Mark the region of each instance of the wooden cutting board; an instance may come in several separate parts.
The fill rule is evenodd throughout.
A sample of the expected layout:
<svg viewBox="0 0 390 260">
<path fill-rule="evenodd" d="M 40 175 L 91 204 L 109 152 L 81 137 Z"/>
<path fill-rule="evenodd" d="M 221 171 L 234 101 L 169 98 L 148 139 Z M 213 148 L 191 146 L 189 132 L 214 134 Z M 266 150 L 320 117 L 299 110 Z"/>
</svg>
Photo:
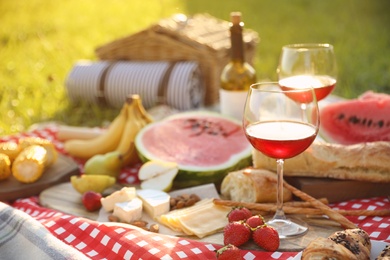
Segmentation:
<svg viewBox="0 0 390 260">
<path fill-rule="evenodd" d="M 33 183 L 27 184 L 22 183 L 18 181 L 12 176 L 5 180 L 0 182 L 0 201 L 12 201 L 19 198 L 23 198 L 31 196 L 38 195 L 42 191 L 56 184 L 69 181 L 70 176 L 79 174 L 79 168 L 77 164 L 70 158 L 66 156 L 59 154 L 57 162 L 45 170 L 45 171 L 41 178 L 37 181 Z"/>
<path fill-rule="evenodd" d="M 88 212 L 84 207 L 82 203 L 82 195 L 75 190 L 70 182 L 63 182 L 65 183 L 58 184 L 46 189 L 40 193 L 39 198 L 40 204 L 45 207 L 53 209 L 69 214 L 86 218 L 93 220 L 97 220 L 99 215 L 99 211 L 93 212 Z"/>
<path fill-rule="evenodd" d="M 43 206 L 57 210 L 66 213 L 94 220 L 98 220 L 104 222 L 108 222 L 108 217 L 104 218 L 104 213 L 98 211 L 96 212 L 87 212 L 81 202 L 81 195 L 75 191 L 70 183 L 62 183 L 49 188 L 43 191 L 39 196 L 40 202 Z M 291 238 L 282 240 L 278 251 L 300 251 L 304 249 L 310 241 L 317 237 L 327 237 L 334 232 L 342 229 L 337 223 L 324 218 L 315 217 L 299 216 L 299 217 L 308 224 L 309 230 L 305 235 L 297 238 Z M 223 244 L 223 233 L 217 233 L 201 239 L 192 236 L 187 238 L 208 243 Z M 170 235 L 175 235 L 187 237 L 185 234 L 172 234 L 172 231 L 160 224 L 160 233 Z M 249 242 L 240 248 L 252 250 L 262 250 L 252 242 Z M 151 223 L 156 223 L 156 221 L 152 220 L 144 212 L 143 219 Z"/>
<path fill-rule="evenodd" d="M 352 200 L 353 199 L 359 199 L 375 197 L 380 196 L 390 196 L 390 183 L 377 183 L 367 182 L 348 180 L 340 180 L 325 178 L 297 177 L 293 177 L 285 176 L 284 180 L 285 179 L 288 183 L 315 198 L 327 198 L 330 203 Z"/>
</svg>

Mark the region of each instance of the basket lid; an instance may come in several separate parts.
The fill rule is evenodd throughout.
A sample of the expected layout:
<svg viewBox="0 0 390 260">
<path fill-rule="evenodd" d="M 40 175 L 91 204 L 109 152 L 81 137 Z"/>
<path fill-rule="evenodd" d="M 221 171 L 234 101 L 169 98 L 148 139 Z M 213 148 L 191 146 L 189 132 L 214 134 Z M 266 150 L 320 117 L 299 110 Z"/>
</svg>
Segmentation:
<svg viewBox="0 0 390 260">
<path fill-rule="evenodd" d="M 146 29 L 132 35 L 119 39 L 113 41 L 96 49 L 97 56 L 101 58 L 112 56 L 113 51 L 118 52 L 121 48 L 128 49 L 132 46 L 140 44 L 145 46 L 145 38 L 148 37 L 156 41 L 161 40 L 160 44 L 165 43 L 165 47 L 174 46 L 176 49 L 178 45 L 189 47 L 193 50 L 205 50 L 214 52 L 230 50 L 230 41 L 229 22 L 218 19 L 208 14 L 196 14 L 190 17 L 180 14 L 176 14 L 171 17 L 164 19 Z M 259 41 L 258 33 L 249 29 L 244 29 L 243 35 L 246 48 L 254 49 Z"/>
</svg>

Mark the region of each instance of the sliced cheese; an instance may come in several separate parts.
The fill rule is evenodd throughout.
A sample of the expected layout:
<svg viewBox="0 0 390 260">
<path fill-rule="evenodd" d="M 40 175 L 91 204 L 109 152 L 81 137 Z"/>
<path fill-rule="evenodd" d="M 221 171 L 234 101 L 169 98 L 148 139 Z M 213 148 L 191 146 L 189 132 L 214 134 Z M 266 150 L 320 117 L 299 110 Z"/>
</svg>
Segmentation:
<svg viewBox="0 0 390 260">
<path fill-rule="evenodd" d="M 195 235 L 200 238 L 213 234 L 223 229 L 228 223 L 227 214 L 230 212 L 231 208 L 227 207 L 218 206 L 213 204 L 208 207 L 205 207 L 196 212 L 195 216 L 186 215 L 179 217 L 179 221 L 182 227 L 184 233 L 191 233 Z"/>
<path fill-rule="evenodd" d="M 170 195 L 162 191 L 156 190 L 147 189 L 143 190 L 144 189 L 140 190 L 137 190 L 137 196 L 141 199 L 143 203 L 143 207 L 147 214 L 153 219 L 154 219 L 158 216 L 166 213 L 169 212 L 170 208 Z"/>
<path fill-rule="evenodd" d="M 130 201 L 136 197 L 136 189 L 133 187 L 124 187 L 120 190 L 114 192 L 108 196 L 101 199 L 102 206 L 106 212 L 113 211 L 116 203 Z"/>
<path fill-rule="evenodd" d="M 164 225 L 175 231 L 184 233 L 188 235 L 195 235 L 201 238 L 208 235 L 215 233 L 222 229 L 228 222 L 227 218 L 227 214 L 230 212 L 231 208 L 229 207 L 218 206 L 213 203 L 213 199 L 203 199 L 194 205 L 190 207 L 182 209 L 175 210 L 163 215 L 159 216 L 159 221 Z"/>
<path fill-rule="evenodd" d="M 205 199 L 200 201 L 196 204 L 194 206 L 182 209 L 175 213 L 169 216 L 167 220 L 171 226 L 175 228 L 176 230 L 180 230 L 183 231 L 182 225 L 180 223 L 179 218 L 183 216 L 193 216 L 199 213 L 197 213 L 197 212 L 205 207 L 207 207 L 212 203 L 212 199 Z"/>
<path fill-rule="evenodd" d="M 203 199 L 192 206 L 187 208 L 173 210 L 166 214 L 161 215 L 158 219 L 159 222 L 165 225 L 171 229 L 178 232 L 182 231 L 180 224 L 177 219 L 180 216 L 186 214 L 190 214 L 194 211 L 196 211 L 198 207 L 201 207 L 211 201 L 212 203 L 212 199 Z"/>
<path fill-rule="evenodd" d="M 130 223 L 135 220 L 137 220 L 141 219 L 142 215 L 142 202 L 139 198 L 135 198 L 130 201 L 116 203 L 114 207 L 113 214 L 114 216 L 118 217 L 121 222 Z"/>
</svg>

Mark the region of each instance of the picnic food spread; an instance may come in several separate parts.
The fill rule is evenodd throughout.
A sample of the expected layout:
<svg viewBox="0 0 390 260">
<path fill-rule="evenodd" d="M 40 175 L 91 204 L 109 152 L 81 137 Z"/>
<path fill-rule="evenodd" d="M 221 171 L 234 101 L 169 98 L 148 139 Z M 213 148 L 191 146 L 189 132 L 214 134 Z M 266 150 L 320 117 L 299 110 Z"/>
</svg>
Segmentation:
<svg viewBox="0 0 390 260">
<path fill-rule="evenodd" d="M 119 174 L 113 169 L 104 173 L 105 165 L 89 169 L 88 162 L 93 162 L 98 155 L 92 155 L 86 160 L 83 151 L 79 151 L 84 162 L 84 173 L 71 176 L 71 186 L 80 196 L 80 203 L 88 212 L 106 212 L 106 221 L 120 222 L 144 228 L 149 231 L 166 233 L 167 228 L 176 234 L 182 234 L 207 241 L 208 237 L 221 234 L 220 243 L 228 245 L 226 241 L 235 241 L 228 237 L 229 230 L 247 230 L 247 225 L 256 225 L 247 220 L 230 221 L 227 214 L 235 208 L 249 209 L 256 216 L 267 216 L 275 210 L 274 204 L 276 196 L 274 166 L 274 161 L 250 149 L 249 154 L 254 166 L 242 166 L 219 172 L 220 180 L 216 180 L 210 177 L 209 181 L 215 180 L 221 197 L 198 198 L 204 191 L 190 195 L 171 196 L 169 192 L 176 188 L 171 185 L 182 169 L 186 170 L 185 177 L 190 184 L 187 188 L 196 187 L 207 179 L 203 174 L 203 179 L 190 173 L 202 168 L 209 169 L 207 174 L 214 174 L 213 165 L 208 163 L 209 158 L 195 162 L 202 166 L 195 165 L 193 169 L 183 167 L 180 155 L 197 154 L 197 149 L 203 149 L 202 142 L 217 144 L 219 138 L 233 146 L 235 142 L 228 138 L 237 134 L 237 140 L 243 140 L 235 129 L 237 123 L 215 113 L 205 112 L 184 112 L 153 123 L 151 119 L 136 128 L 137 133 L 132 138 L 134 144 L 133 148 L 139 152 L 139 157 L 145 160 L 138 172 L 140 186 L 127 186 L 119 189 L 114 186 L 119 179 Z M 305 153 L 286 161 L 285 175 L 349 179 L 370 182 L 389 182 L 389 170 L 388 157 L 389 145 L 385 140 L 348 145 L 315 142 Z M 355 229 L 356 225 L 347 220 L 344 216 L 353 215 L 367 216 L 372 215 L 382 216 L 390 213 L 385 210 L 374 211 L 360 210 L 339 211 L 330 209 L 325 198 L 313 198 L 286 183 L 284 190 L 285 210 L 286 214 L 308 214 L 314 216 L 327 215 L 331 219 L 339 223 L 338 231 L 343 232 Z M 139 148 L 136 142 L 147 134 L 148 130 L 156 137 L 155 141 L 165 139 L 164 133 L 170 133 L 182 149 L 186 142 L 191 143 L 193 139 L 206 134 L 206 138 L 217 138 L 211 140 L 195 141 L 192 146 L 185 148 L 186 152 L 168 152 L 172 157 L 164 157 L 162 151 L 166 153 L 172 141 L 155 146 L 153 142 L 146 144 L 152 148 Z M 56 158 L 56 151 L 50 142 L 41 138 L 21 138 L 13 150 L 2 148 L 15 162 L 18 154 L 30 147 L 37 149 L 32 140 L 49 150 L 52 158 Z M 325 251 L 324 247 L 335 248 L 347 255 L 351 253 L 329 238 L 331 233 L 303 246 L 303 257 Z M 275 251 L 280 247 L 261 244 L 257 228 L 251 227 L 250 238 L 245 238 L 235 246 L 239 249 L 244 245 L 251 245 L 251 249 Z M 93 143 L 95 138 L 101 138 L 112 131 L 109 127 L 96 136 L 84 140 Z M 111 152 L 115 158 L 119 155 L 117 148 L 113 146 L 100 156 L 109 156 Z M 168 178 L 163 175 L 173 171 L 171 183 L 163 184 Z M 175 131 L 182 126 L 190 131 L 186 137 L 181 131 Z M 134 108 L 129 109 L 125 104 L 126 120 L 132 120 L 128 115 Z M 237 152 L 230 146 L 228 151 L 221 145 L 216 146 L 232 154 Z M 38 165 L 49 167 L 48 160 L 42 160 Z M 182 160 L 190 165 L 191 156 L 187 156 Z M 126 132 L 126 122 L 121 122 L 122 132 Z M 2 142 L 3 146 L 12 147 L 12 142 Z M 262 232 L 266 237 L 270 238 L 272 231 Z M 150 155 L 149 149 L 157 149 L 154 155 Z M 142 183 L 151 181 L 151 185 L 142 187 Z M 30 143 L 24 148 L 20 148 L 22 143 Z M 239 165 L 239 158 L 232 165 Z M 68 138 L 67 141 L 83 140 Z M 211 150 L 210 157 L 217 152 Z M 117 140 L 121 139 L 115 130 Z M 244 158 L 249 157 L 245 151 Z M 152 117 L 147 113 L 147 119 Z"/>
<path fill-rule="evenodd" d="M 284 212 L 294 217 L 303 217 L 310 228 L 305 238 L 287 239 L 280 238 L 277 229 L 267 224 L 267 220 L 279 209 L 275 204 L 278 195 L 276 188 L 275 160 L 255 151 L 246 139 L 241 123 L 219 113 L 205 109 L 197 111 L 175 111 L 174 115 L 158 119 L 144 108 L 141 95 L 135 94 L 126 97 L 118 114 L 106 129 L 55 125 L 47 139 L 42 137 L 18 137 L 0 142 L 0 187 L 9 186 L 11 179 L 23 184 L 19 191 L 42 180 L 51 169 L 58 168 L 62 155 L 77 162 L 78 170 L 57 186 L 53 182 L 38 188 L 31 200 L 13 196 L 10 203 L 38 218 L 44 215 L 39 209 L 31 212 L 29 207 L 45 207 L 59 211 L 57 219 L 72 224 L 84 221 L 82 227 L 76 228 L 85 231 L 89 225 L 93 231 L 87 235 L 89 239 L 99 237 L 101 244 L 108 245 L 111 238 L 102 232 L 111 228 L 121 242 L 114 242 L 113 251 L 119 251 L 120 243 L 127 240 L 146 251 L 144 258 L 159 253 L 159 249 L 147 247 L 147 238 L 137 242 L 132 240 L 145 234 L 154 233 L 150 238 L 157 246 L 167 246 L 171 252 L 175 246 L 201 242 L 212 251 L 212 256 L 222 259 L 242 258 L 242 250 L 248 250 L 247 257 L 253 259 L 257 251 L 266 252 L 285 251 L 300 252 L 302 259 L 317 259 L 330 256 L 336 259 L 368 259 L 374 255 L 380 259 L 389 254 L 389 249 L 381 244 L 379 251 L 374 251 L 376 231 L 370 234 L 352 218 L 388 218 L 390 214 L 388 203 L 388 189 L 381 190 L 378 184 L 390 184 L 389 107 L 390 96 L 386 94 L 366 92 L 357 100 L 350 100 L 329 104 L 321 110 L 321 119 L 324 123 L 324 132 L 331 142 L 315 141 L 304 153 L 285 161 L 284 175 L 298 179 L 302 177 L 313 179 L 323 178 L 334 181 L 349 180 L 377 184 L 382 197 L 373 200 L 380 208 L 356 208 L 342 209 L 332 206 L 326 197 L 316 197 L 284 181 L 283 188 Z M 57 227 L 55 220 L 45 224 L 48 229 L 54 227 L 52 233 L 60 235 L 68 230 L 64 227 Z M 62 239 L 70 244 L 77 238 L 72 233 Z M 384 224 L 383 238 L 388 242 L 390 236 Z M 197 248 L 188 249 L 194 254 L 201 254 L 200 243 Z M 86 243 L 71 244 L 81 251 Z M 332 193 L 332 186 L 322 186 L 328 193 Z M 91 250 L 86 253 L 92 258 L 97 251 Z M 130 250 L 121 256 L 134 255 Z M 177 255 L 185 257 L 183 248 Z M 166 235 L 167 242 L 157 234 Z M 121 232 L 132 230 L 122 237 Z M 60 167 L 59 172 L 69 172 Z"/>
</svg>

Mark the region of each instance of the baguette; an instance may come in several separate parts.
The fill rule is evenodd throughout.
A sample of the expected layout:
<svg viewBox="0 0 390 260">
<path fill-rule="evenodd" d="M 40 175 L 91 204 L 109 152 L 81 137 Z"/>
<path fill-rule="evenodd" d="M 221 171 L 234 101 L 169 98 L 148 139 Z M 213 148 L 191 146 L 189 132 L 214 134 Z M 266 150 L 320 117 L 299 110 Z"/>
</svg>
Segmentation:
<svg viewBox="0 0 390 260">
<path fill-rule="evenodd" d="M 362 143 L 351 145 L 344 145 L 327 143 L 315 142 L 304 152 L 293 158 L 286 160 L 284 166 L 284 176 L 296 176 L 343 179 L 373 182 L 390 182 L 390 142 L 378 141 L 379 142 Z M 253 152 L 253 164 L 255 168 L 266 169 L 275 171 L 276 166 L 275 159 L 270 158 L 255 150 Z"/>
<path fill-rule="evenodd" d="M 249 202 L 253 203 L 258 202 L 276 202 L 276 174 L 272 172 L 267 170 L 253 169 L 247 169 L 231 172 L 224 178 L 221 184 L 221 195 L 225 198 L 230 199 L 234 201 Z M 292 200 L 292 192 L 285 188 L 283 190 L 283 201 L 288 201 Z"/>
</svg>

